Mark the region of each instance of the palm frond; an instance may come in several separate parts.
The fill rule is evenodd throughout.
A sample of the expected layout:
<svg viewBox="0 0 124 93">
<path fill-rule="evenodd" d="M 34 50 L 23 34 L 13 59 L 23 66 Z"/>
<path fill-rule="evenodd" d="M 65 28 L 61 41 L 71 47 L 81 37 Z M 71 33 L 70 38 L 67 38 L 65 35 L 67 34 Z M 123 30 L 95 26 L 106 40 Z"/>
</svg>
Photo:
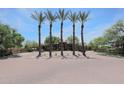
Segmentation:
<svg viewBox="0 0 124 93">
<path fill-rule="evenodd" d="M 71 10 L 68 17 L 69 19 L 72 23 L 76 23 L 78 19 L 78 16 L 76 12 L 73 12 Z"/>
<path fill-rule="evenodd" d="M 87 21 L 89 16 L 90 12 L 87 12 L 79 11 L 79 15 L 78 20 L 83 23 Z"/>
<path fill-rule="evenodd" d="M 35 10 L 35 12 L 31 14 L 31 16 L 34 20 L 38 20 L 37 16 L 37 12 Z"/>
<path fill-rule="evenodd" d="M 58 13 L 57 14 L 57 18 L 62 21 L 66 20 L 68 16 L 68 12 L 67 11 L 66 13 L 64 9 L 59 9 Z"/>
<path fill-rule="evenodd" d="M 57 18 L 58 17 L 49 10 L 48 9 L 46 13 L 45 11 L 45 13 L 47 20 L 51 21 L 49 22 L 54 22 Z"/>
<path fill-rule="evenodd" d="M 36 12 L 32 13 L 31 17 L 35 20 L 37 20 L 39 23 L 40 24 L 45 20 L 45 16 L 44 16 L 42 11 L 39 12 L 35 11 Z"/>
</svg>

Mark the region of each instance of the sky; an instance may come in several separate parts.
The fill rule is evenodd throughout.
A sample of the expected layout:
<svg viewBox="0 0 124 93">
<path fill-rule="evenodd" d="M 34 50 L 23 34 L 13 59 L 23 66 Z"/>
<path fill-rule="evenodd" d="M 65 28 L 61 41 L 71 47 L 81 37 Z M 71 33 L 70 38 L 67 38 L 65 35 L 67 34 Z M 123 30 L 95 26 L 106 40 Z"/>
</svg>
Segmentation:
<svg viewBox="0 0 124 93">
<path fill-rule="evenodd" d="M 84 40 L 87 44 L 88 43 L 92 40 L 97 37 L 102 36 L 106 29 L 108 29 L 111 25 L 115 24 L 118 20 L 124 20 L 124 9 L 118 8 L 71 8 L 67 8 L 66 11 L 70 10 L 73 12 L 84 11 L 88 11 L 90 12 L 89 19 L 84 25 L 85 25 L 84 30 Z M 0 8 L 0 23 L 7 24 L 11 27 L 17 30 L 21 35 L 25 37 L 25 40 L 38 41 L 38 22 L 34 20 L 31 18 L 31 14 L 35 11 L 42 11 L 44 12 L 48 9 L 46 8 Z M 64 27 L 63 32 L 64 40 L 66 40 L 68 36 L 72 35 L 72 24 L 69 20 L 65 20 L 67 21 L 64 21 Z M 47 21 L 45 21 L 42 25 L 41 33 L 42 35 L 41 39 L 42 43 L 43 43 L 46 37 L 49 36 L 49 22 Z M 55 20 L 57 21 L 53 23 L 52 35 L 60 37 L 60 22 L 59 20 Z M 76 35 L 80 40 L 80 24 L 78 21 L 76 24 Z M 55 13 L 59 10 L 56 8 L 48 8 L 54 13 Z"/>
</svg>

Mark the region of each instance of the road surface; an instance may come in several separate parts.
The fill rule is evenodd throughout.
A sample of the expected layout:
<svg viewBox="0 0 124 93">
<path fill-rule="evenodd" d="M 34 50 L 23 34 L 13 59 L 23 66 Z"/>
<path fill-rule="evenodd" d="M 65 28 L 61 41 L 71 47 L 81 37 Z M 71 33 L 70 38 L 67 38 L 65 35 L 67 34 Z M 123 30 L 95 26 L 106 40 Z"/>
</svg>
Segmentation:
<svg viewBox="0 0 124 93">
<path fill-rule="evenodd" d="M 120 58 L 107 56 L 100 55 L 95 52 L 90 51 L 86 53 L 90 58 L 88 59 L 82 56 L 81 53 L 77 52 L 75 53 L 79 56 L 72 56 L 72 52 L 69 51 L 67 52 L 68 51 L 64 52 L 65 56 L 64 58 L 60 56 L 60 52 L 54 52 L 53 54 L 53 58 L 50 58 L 48 57 L 48 53 L 46 52 L 42 54 L 42 57 L 38 58 L 36 58 L 36 57 L 38 53 L 37 52 L 25 53 L 21 53 L 17 55 L 19 56 L 9 57 L 11 58 L 0 59 L 0 83 L 3 84 L 118 84 L 123 83 L 124 85 L 124 58 Z"/>
</svg>

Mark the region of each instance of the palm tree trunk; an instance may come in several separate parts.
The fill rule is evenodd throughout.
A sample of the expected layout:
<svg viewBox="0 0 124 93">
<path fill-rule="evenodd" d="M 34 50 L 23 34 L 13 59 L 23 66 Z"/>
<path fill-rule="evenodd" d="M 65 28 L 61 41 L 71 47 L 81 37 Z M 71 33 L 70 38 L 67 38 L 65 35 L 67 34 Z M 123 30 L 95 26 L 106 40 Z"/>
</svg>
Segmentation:
<svg viewBox="0 0 124 93">
<path fill-rule="evenodd" d="M 63 22 L 61 22 L 61 56 L 63 56 Z"/>
<path fill-rule="evenodd" d="M 75 24 L 73 24 L 73 55 L 75 55 Z"/>
<path fill-rule="evenodd" d="M 41 28 L 41 25 L 39 25 L 38 28 L 38 32 L 39 40 L 38 38 L 39 44 L 39 55 L 37 56 L 41 56 L 41 30 L 40 32 Z"/>
<path fill-rule="evenodd" d="M 82 23 L 81 28 L 81 37 L 82 49 L 82 53 L 85 57 L 86 56 L 85 52 L 84 41 L 83 33 L 84 25 Z"/>
<path fill-rule="evenodd" d="M 49 57 L 52 57 L 52 22 L 50 25 L 50 39 L 49 50 L 50 48 L 49 53 Z"/>
</svg>

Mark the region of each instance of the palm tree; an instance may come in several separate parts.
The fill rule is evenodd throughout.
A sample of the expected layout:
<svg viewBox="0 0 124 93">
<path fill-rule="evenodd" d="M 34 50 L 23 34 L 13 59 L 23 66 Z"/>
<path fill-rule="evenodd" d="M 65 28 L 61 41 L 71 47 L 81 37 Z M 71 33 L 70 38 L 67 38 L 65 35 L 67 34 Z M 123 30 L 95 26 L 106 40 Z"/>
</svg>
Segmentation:
<svg viewBox="0 0 124 93">
<path fill-rule="evenodd" d="M 42 56 L 41 55 L 41 25 L 45 19 L 45 16 L 44 16 L 42 11 L 39 12 L 35 11 L 31 16 L 34 20 L 38 21 L 38 32 L 39 40 L 38 38 L 39 46 L 39 53 L 38 57 Z"/>
<path fill-rule="evenodd" d="M 57 18 L 61 21 L 60 33 L 61 31 L 61 56 L 63 56 L 63 22 L 67 19 L 68 15 L 68 12 L 64 12 L 66 11 L 63 9 L 61 10 L 60 8 L 57 14 Z"/>
<path fill-rule="evenodd" d="M 79 17 L 78 18 L 81 24 L 81 37 L 82 49 L 82 53 L 85 57 L 86 56 L 85 52 L 86 52 L 84 45 L 84 39 L 83 35 L 84 23 L 88 20 L 89 14 L 89 12 L 81 12 L 80 10 L 79 15 Z"/>
<path fill-rule="evenodd" d="M 74 12 L 74 13 L 70 11 L 69 17 L 68 17 L 71 22 L 72 22 L 73 26 L 73 55 L 75 55 L 75 23 L 77 22 L 78 18 L 78 16 L 76 12 Z"/>
<path fill-rule="evenodd" d="M 56 18 L 57 18 L 55 14 L 54 14 L 49 10 L 46 11 L 48 12 L 45 12 L 46 17 L 50 24 L 50 33 L 49 31 L 50 38 L 49 51 L 49 56 L 52 57 L 52 25 L 54 21 L 55 23 Z"/>
</svg>

